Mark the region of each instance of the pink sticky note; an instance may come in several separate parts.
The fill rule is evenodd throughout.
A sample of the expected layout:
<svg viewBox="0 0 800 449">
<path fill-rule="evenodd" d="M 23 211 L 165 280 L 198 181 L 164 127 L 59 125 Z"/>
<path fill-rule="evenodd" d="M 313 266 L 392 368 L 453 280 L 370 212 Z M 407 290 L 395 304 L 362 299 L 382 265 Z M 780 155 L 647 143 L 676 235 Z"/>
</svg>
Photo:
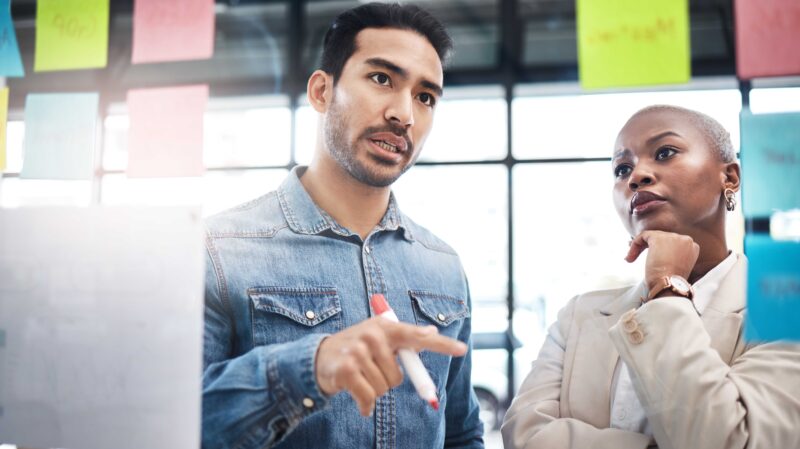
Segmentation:
<svg viewBox="0 0 800 449">
<path fill-rule="evenodd" d="M 215 14 L 214 9 L 214 0 L 136 0 L 134 8 L 132 64 L 181 60 L 208 59 L 213 55 Z"/>
<path fill-rule="evenodd" d="M 199 176 L 204 172 L 203 159 L 203 118 L 208 98 L 208 85 L 203 85 L 169 88 L 143 89 L 129 90 L 127 98 L 130 121 L 127 173 L 129 177 L 160 177 Z"/>
<path fill-rule="evenodd" d="M 743 79 L 766 76 L 777 76 L 800 75 L 800 0 L 735 0 L 735 7 L 737 75 Z"/>
</svg>

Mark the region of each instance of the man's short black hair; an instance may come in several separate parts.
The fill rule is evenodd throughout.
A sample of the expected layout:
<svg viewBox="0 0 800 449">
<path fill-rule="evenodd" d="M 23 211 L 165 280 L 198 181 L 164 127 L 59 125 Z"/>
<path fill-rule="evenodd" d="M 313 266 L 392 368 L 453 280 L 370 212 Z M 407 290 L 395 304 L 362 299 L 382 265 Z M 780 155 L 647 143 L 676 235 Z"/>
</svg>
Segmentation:
<svg viewBox="0 0 800 449">
<path fill-rule="evenodd" d="M 453 46 L 453 42 L 442 23 L 425 10 L 414 5 L 407 5 L 379 3 L 368 3 L 346 11 L 342 13 L 333 21 L 324 38 L 321 67 L 323 71 L 333 76 L 334 82 L 338 80 L 347 61 L 356 51 L 356 37 L 359 32 L 368 28 L 390 28 L 414 31 L 426 38 L 434 48 L 443 66 L 446 61 Z"/>
</svg>

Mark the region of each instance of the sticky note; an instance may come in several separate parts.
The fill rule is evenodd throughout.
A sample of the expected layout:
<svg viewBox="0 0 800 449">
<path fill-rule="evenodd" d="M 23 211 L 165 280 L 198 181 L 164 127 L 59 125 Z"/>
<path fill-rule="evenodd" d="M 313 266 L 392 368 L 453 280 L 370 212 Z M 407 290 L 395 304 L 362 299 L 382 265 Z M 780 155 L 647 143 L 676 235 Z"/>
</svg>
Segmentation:
<svg viewBox="0 0 800 449">
<path fill-rule="evenodd" d="M 735 20 L 737 73 L 740 78 L 749 79 L 754 77 L 800 75 L 800 13 L 800 3 L 796 0 L 735 0 Z"/>
<path fill-rule="evenodd" d="M 800 277 L 800 243 L 789 241 L 774 241 L 767 235 L 748 235 L 745 240 L 745 252 L 748 258 L 747 303 L 747 310 L 745 326 L 745 336 L 748 341 L 770 341 L 786 339 L 800 341 Z"/>
<path fill-rule="evenodd" d="M 129 91 L 127 100 L 130 117 L 129 146 L 127 173 L 128 177 L 159 177 L 200 176 L 204 171 L 202 156 L 203 150 L 203 119 L 208 97 L 208 85 L 195 85 L 170 88 L 140 89 Z"/>
<path fill-rule="evenodd" d="M 8 88 L 2 88 L 0 91 L 0 172 L 4 171 L 7 165 L 6 136 L 7 115 L 8 109 L 8 98 L 9 92 Z"/>
<path fill-rule="evenodd" d="M 10 0 L 0 0 L 0 76 L 9 77 L 20 77 L 24 76 L 24 70 L 21 59 L 15 30 L 10 12 Z"/>
<path fill-rule="evenodd" d="M 776 210 L 787 210 L 800 207 L 800 113 L 753 114 L 743 111 L 741 115 L 742 204 L 745 217 L 768 217 Z"/>
<path fill-rule="evenodd" d="M 687 0 L 577 0 L 577 31 L 580 83 L 585 88 L 596 88 L 689 82 L 690 76 L 689 13 Z"/>
<path fill-rule="evenodd" d="M 134 6 L 132 63 L 143 63 L 180 60 L 207 59 L 213 55 L 215 17 L 214 0 L 136 0 Z"/>
<path fill-rule="evenodd" d="M 91 179 L 93 171 L 93 158 L 96 139 L 96 127 L 99 97 L 97 93 L 56 93 L 54 94 L 29 94 L 26 100 L 25 115 L 25 141 L 23 167 L 19 177 L 33 179 Z"/>
<path fill-rule="evenodd" d="M 34 71 L 47 71 L 105 67 L 107 63 L 109 11 L 109 0 L 38 0 L 37 5 L 35 53 L 34 64 Z"/>
</svg>

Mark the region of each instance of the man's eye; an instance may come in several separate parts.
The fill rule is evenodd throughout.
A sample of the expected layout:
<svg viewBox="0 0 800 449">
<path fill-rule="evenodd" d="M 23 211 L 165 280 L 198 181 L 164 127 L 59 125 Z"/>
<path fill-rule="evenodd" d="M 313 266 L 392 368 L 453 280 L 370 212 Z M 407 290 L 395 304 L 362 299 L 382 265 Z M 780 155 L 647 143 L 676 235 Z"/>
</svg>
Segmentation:
<svg viewBox="0 0 800 449">
<path fill-rule="evenodd" d="M 629 175 L 631 171 L 632 170 L 630 166 L 626 164 L 620 164 L 622 165 L 618 165 L 614 170 L 614 173 L 615 177 L 621 177 Z"/>
<path fill-rule="evenodd" d="M 421 93 L 419 96 L 419 100 L 424 104 L 427 106 L 434 106 L 435 102 L 436 102 L 434 96 L 430 94 L 426 93 Z"/>
<path fill-rule="evenodd" d="M 370 76 L 370 78 L 378 84 L 381 85 L 390 85 L 390 78 L 385 74 L 381 73 L 377 73 Z"/>
<path fill-rule="evenodd" d="M 656 160 L 663 160 L 668 158 L 672 156 L 677 153 L 674 149 L 668 147 L 664 147 L 662 148 L 661 148 L 657 151 L 655 156 Z"/>
</svg>

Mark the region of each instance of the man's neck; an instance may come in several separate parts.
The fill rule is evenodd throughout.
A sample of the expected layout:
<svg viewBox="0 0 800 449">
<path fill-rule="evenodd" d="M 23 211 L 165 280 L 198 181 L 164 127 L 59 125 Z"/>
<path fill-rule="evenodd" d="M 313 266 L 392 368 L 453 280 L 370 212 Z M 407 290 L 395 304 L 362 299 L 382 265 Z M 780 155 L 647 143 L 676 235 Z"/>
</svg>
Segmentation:
<svg viewBox="0 0 800 449">
<path fill-rule="evenodd" d="M 386 212 L 390 195 L 390 187 L 374 187 L 366 185 L 353 178 L 335 162 L 315 160 L 308 168 L 300 179 L 303 186 L 316 205 L 334 218 L 338 224 L 358 234 L 362 239 L 366 239 L 369 234 L 380 221 Z"/>
</svg>

